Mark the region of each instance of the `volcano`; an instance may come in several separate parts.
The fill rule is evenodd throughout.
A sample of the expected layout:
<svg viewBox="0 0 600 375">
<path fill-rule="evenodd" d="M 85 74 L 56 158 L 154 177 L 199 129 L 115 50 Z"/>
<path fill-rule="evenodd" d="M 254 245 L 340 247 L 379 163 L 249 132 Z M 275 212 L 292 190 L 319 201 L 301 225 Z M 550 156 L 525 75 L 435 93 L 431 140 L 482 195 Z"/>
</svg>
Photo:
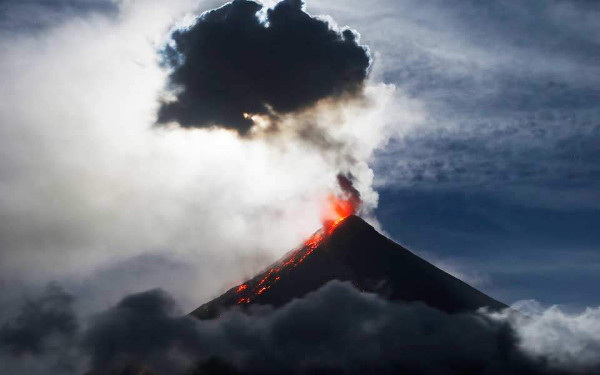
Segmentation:
<svg viewBox="0 0 600 375">
<path fill-rule="evenodd" d="M 357 216 L 352 215 L 331 223 L 316 233 L 299 248 L 288 253 L 281 259 L 248 281 L 229 290 L 224 294 L 194 310 L 191 315 L 201 319 L 209 319 L 217 317 L 223 311 L 233 306 L 245 307 L 255 304 L 281 306 L 296 298 L 300 298 L 310 292 L 317 290 L 329 281 L 336 279 L 350 282 L 361 291 L 374 293 L 393 301 L 413 302 L 419 301 L 448 313 L 453 313 L 476 310 L 482 307 L 498 310 L 508 307 L 502 303 L 493 299 L 462 281 L 434 266 L 376 231 L 373 227 Z"/>
</svg>

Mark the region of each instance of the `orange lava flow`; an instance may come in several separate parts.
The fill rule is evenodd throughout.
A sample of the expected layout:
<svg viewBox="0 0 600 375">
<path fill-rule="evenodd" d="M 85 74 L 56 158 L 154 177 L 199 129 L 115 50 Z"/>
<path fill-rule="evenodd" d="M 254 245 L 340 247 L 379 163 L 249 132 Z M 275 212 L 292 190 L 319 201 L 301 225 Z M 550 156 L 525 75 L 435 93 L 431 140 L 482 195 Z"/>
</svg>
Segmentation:
<svg viewBox="0 0 600 375">
<path fill-rule="evenodd" d="M 322 230 L 319 231 L 312 236 L 304 243 L 303 247 L 295 251 L 284 261 L 278 267 L 272 267 L 253 288 L 249 288 L 248 284 L 242 284 L 237 287 L 236 292 L 242 295 L 238 300 L 237 304 L 249 304 L 254 297 L 262 294 L 270 288 L 281 279 L 280 273 L 284 270 L 289 270 L 295 268 L 314 252 L 323 241 L 326 235 L 331 234 L 336 227 L 340 224 L 343 219 L 343 217 Z"/>
<path fill-rule="evenodd" d="M 240 295 L 237 304 L 249 304 L 253 298 L 264 293 L 280 280 L 280 273 L 284 270 L 290 270 L 295 268 L 301 263 L 319 247 L 326 237 L 330 236 L 345 218 L 355 213 L 355 208 L 350 200 L 339 198 L 332 195 L 328 199 L 328 208 L 323 215 L 323 228 L 314 234 L 306 241 L 302 247 L 292 253 L 287 259 L 283 261 L 277 266 L 270 268 L 267 272 L 254 287 L 250 288 L 247 283 L 239 285 L 236 291 Z"/>
<path fill-rule="evenodd" d="M 252 299 L 270 289 L 275 283 L 279 281 L 281 277 L 280 275 L 281 271 L 295 268 L 307 258 L 322 242 L 324 238 L 322 231 L 319 231 L 306 241 L 303 247 L 293 252 L 288 259 L 282 262 L 279 266 L 271 268 L 266 274 L 256 285 L 252 290 L 248 290 L 248 284 L 240 284 L 235 292 L 246 295 L 238 299 L 238 304 L 245 304 L 250 303 Z"/>
<path fill-rule="evenodd" d="M 341 223 L 346 217 L 341 217 L 337 219 L 329 224 L 326 228 L 327 234 L 330 235 L 334 232 L 334 231 Z"/>
</svg>

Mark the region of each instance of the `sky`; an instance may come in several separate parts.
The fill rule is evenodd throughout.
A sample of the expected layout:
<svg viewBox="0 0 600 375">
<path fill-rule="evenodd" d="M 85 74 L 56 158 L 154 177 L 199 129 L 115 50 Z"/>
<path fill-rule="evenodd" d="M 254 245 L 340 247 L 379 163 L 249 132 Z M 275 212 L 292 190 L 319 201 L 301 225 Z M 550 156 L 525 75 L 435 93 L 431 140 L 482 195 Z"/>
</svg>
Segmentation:
<svg viewBox="0 0 600 375">
<path fill-rule="evenodd" d="M 191 323 L 174 319 L 172 310 L 189 311 L 246 279 L 298 245 L 320 227 L 328 195 L 345 193 L 338 184 L 340 175 L 351 182 L 362 198 L 361 216 L 386 235 L 432 263 L 503 302 L 534 311 L 541 329 L 556 329 L 556 321 L 578 328 L 565 341 L 581 339 L 579 334 L 599 329 L 597 286 L 600 282 L 600 153 L 600 67 L 600 4 L 592 1 L 500 1 L 332 0 L 248 2 L 136 0 L 0 0 L 0 287 L 0 322 L 18 314 L 23 301 L 58 310 L 64 319 L 56 332 L 67 342 L 79 334 L 75 317 L 103 313 L 102 324 L 89 326 L 82 337 L 94 359 L 107 327 L 120 322 L 122 309 L 155 305 L 158 317 L 176 332 Z M 347 286 L 335 284 L 310 297 L 319 303 L 336 289 L 351 303 L 374 304 L 377 314 L 412 314 L 356 293 Z M 559 350 L 554 359 L 565 364 L 573 354 L 538 338 L 530 323 L 518 322 L 524 345 L 532 353 Z M 282 321 L 293 320 L 299 305 L 268 316 Z M 246 319 L 234 314 L 218 325 L 214 333 Z M 424 311 L 423 316 L 452 325 L 465 324 Z M 0 328 L 0 342 L 15 332 L 17 325 Z M 280 329 L 266 318 L 265 328 L 274 335 Z M 43 351 L 30 342 L 16 350 Z M 190 338 L 186 348 L 197 349 L 197 338 Z M 239 350 L 233 342 L 222 350 Z M 38 335 L 54 333 L 39 327 Z M 373 333 L 386 340 L 384 330 Z"/>
</svg>

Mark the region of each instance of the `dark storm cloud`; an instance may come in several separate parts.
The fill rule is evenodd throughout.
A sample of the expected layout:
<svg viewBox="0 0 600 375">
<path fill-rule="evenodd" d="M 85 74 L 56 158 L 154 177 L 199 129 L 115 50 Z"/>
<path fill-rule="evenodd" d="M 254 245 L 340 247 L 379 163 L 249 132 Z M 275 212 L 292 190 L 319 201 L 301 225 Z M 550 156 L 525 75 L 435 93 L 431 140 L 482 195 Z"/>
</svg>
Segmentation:
<svg viewBox="0 0 600 375">
<path fill-rule="evenodd" d="M 12 320 L 4 324 L 0 329 L 0 347 L 6 348 L 13 354 L 18 356 L 26 354 L 32 354 L 36 355 L 43 354 L 47 349 L 49 339 L 71 339 L 78 331 L 78 322 L 73 309 L 74 297 L 58 286 L 51 284 L 46 289 L 42 295 L 35 299 L 28 301 L 21 309 L 18 315 Z"/>
<path fill-rule="evenodd" d="M 359 93 L 367 76 L 370 60 L 368 50 L 358 44 L 357 34 L 349 29 L 336 30 L 325 20 L 312 17 L 303 10 L 303 0 L 284 0 L 271 9 L 264 9 L 262 5 L 251 1 L 236 0 L 217 9 L 202 14 L 194 25 L 187 29 L 175 31 L 172 36 L 172 42 L 165 50 L 166 61 L 173 69 L 169 81 L 176 90 L 176 101 L 163 103 L 159 111 L 158 123 L 176 121 L 185 127 L 209 127 L 215 125 L 237 130 L 240 134 L 245 134 L 253 124 L 251 120 L 244 117 L 244 113 L 269 115 L 289 113 L 309 107 L 321 99 L 342 97 Z M 263 20 L 256 15 L 259 11 L 266 12 Z"/>
<path fill-rule="evenodd" d="M 59 24 L 73 17 L 83 17 L 95 14 L 99 14 L 113 17 L 117 15 L 119 11 L 118 7 L 115 1 L 107 0 L 0 0 L 0 31 L 9 32 L 33 32 L 40 31 Z"/>
<path fill-rule="evenodd" d="M 236 309 L 226 312 L 214 320 L 200 321 L 188 316 L 181 316 L 171 298 L 163 292 L 155 290 L 128 296 L 114 307 L 96 316 L 82 334 L 79 349 L 84 363 L 88 358 L 93 369 L 92 374 L 118 370 L 123 374 L 137 374 L 148 369 L 151 374 L 220 374 L 224 372 L 242 374 L 263 374 L 284 373 L 297 374 L 320 373 L 324 374 L 395 373 L 428 374 L 546 374 L 566 372 L 553 372 L 543 357 L 533 358 L 519 350 L 516 334 L 509 322 L 493 319 L 483 314 L 447 314 L 421 304 L 405 304 L 391 303 L 371 294 L 361 293 L 349 284 L 333 281 L 317 291 L 277 309 L 266 306 L 255 306 L 245 313 Z M 573 372 L 595 369 L 581 367 L 575 361 L 570 365 Z"/>
</svg>

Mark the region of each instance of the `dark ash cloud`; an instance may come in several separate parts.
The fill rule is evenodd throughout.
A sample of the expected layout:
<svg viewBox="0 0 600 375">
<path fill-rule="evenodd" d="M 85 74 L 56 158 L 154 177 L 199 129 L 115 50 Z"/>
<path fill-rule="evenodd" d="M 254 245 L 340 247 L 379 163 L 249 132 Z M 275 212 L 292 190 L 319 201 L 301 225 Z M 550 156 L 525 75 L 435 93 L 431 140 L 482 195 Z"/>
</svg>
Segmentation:
<svg viewBox="0 0 600 375">
<path fill-rule="evenodd" d="M 348 200 L 352 205 L 355 213 L 360 209 L 362 202 L 361 195 L 359 191 L 355 188 L 353 183 L 354 177 L 350 173 L 346 175 L 342 174 L 338 174 L 337 177 L 338 184 L 344 194 L 344 198 Z"/>
<path fill-rule="evenodd" d="M 0 348 L 5 347 L 14 355 L 19 356 L 27 354 L 40 355 L 46 351 L 48 342 L 52 339 L 70 339 L 74 337 L 79 327 L 77 318 L 73 309 L 74 297 L 55 284 L 50 284 L 42 294 L 37 298 L 26 302 L 16 317 L 11 321 L 4 324 L 0 329 Z"/>
<path fill-rule="evenodd" d="M 304 11 L 303 0 L 284 0 L 270 10 L 253 1 L 236 0 L 217 9 L 202 14 L 190 29 L 174 31 L 171 42 L 164 52 L 167 63 L 173 70 L 170 76 L 170 83 L 176 91 L 176 100 L 162 103 L 158 116 L 158 123 L 177 122 L 184 127 L 199 127 L 222 126 L 245 134 L 254 123 L 243 114 L 258 114 L 270 116 L 289 113 L 310 107 L 320 100 L 330 98 L 336 99 L 360 93 L 363 83 L 367 77 L 371 59 L 367 48 L 359 45 L 357 33 L 349 29 L 336 30 L 327 20 L 312 17 Z M 258 12 L 264 12 L 264 19 L 259 19 Z"/>
</svg>

